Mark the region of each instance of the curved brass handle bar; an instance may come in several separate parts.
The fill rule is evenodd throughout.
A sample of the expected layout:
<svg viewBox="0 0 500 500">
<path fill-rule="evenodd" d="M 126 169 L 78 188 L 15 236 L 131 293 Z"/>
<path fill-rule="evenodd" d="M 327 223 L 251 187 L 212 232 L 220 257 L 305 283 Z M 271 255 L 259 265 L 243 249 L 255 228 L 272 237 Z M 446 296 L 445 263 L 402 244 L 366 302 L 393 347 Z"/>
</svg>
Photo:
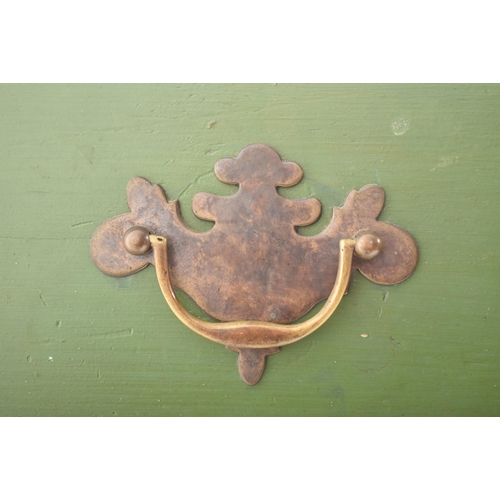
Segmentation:
<svg viewBox="0 0 500 500">
<path fill-rule="evenodd" d="M 347 290 L 351 274 L 355 240 L 351 239 L 340 239 L 340 255 L 338 271 L 334 286 L 325 304 L 315 316 L 301 323 L 285 325 L 259 321 L 235 321 L 215 323 L 203 321 L 188 313 L 179 302 L 172 286 L 168 267 L 167 242 L 165 237 L 154 235 L 150 235 L 149 239 L 153 248 L 157 278 L 166 301 L 174 313 L 184 324 L 197 333 L 206 338 L 229 347 L 240 348 L 263 348 L 284 346 L 297 341 L 309 335 L 325 323 L 334 312 Z"/>
</svg>

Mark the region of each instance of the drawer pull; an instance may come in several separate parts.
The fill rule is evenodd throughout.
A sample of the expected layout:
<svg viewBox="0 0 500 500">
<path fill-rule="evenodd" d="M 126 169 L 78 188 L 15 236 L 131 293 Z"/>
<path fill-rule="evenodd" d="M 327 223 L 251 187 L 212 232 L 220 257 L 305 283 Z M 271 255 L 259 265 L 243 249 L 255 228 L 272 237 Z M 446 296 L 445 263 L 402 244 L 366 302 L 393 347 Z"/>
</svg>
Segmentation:
<svg viewBox="0 0 500 500">
<path fill-rule="evenodd" d="M 321 215 L 321 204 L 314 198 L 296 200 L 282 197 L 277 188 L 293 186 L 301 181 L 303 171 L 296 163 L 283 161 L 273 149 L 260 143 L 244 148 L 236 158 L 224 158 L 215 165 L 215 174 L 221 182 L 240 186 L 233 196 L 219 196 L 200 192 L 193 197 L 193 210 L 197 217 L 216 223 L 208 232 L 195 232 L 182 221 L 178 201 L 169 201 L 161 188 L 140 177 L 131 178 L 127 187 L 127 196 L 131 212 L 114 218 L 102 224 L 95 232 L 91 242 L 91 254 L 96 267 L 110 276 L 126 276 L 139 271 L 149 265 L 154 265 L 161 290 L 169 306 L 180 321 L 200 335 L 239 353 L 238 364 L 241 377 L 248 385 L 256 384 L 263 372 L 267 355 L 278 352 L 279 348 L 307 337 L 326 322 L 347 292 L 355 269 L 373 282 L 386 285 L 398 283 L 411 275 L 418 261 L 418 250 L 414 238 L 402 228 L 377 219 L 385 203 L 385 193 L 379 186 L 371 185 L 349 193 L 342 207 L 333 209 L 332 219 L 323 231 L 313 236 L 299 235 L 296 228 L 314 223 Z M 204 321 L 189 313 L 179 301 L 173 288 L 181 290 L 190 296 L 198 306 L 219 322 Z M 294 323 L 323 299 L 327 301 L 314 316 L 300 323 Z"/>
</svg>

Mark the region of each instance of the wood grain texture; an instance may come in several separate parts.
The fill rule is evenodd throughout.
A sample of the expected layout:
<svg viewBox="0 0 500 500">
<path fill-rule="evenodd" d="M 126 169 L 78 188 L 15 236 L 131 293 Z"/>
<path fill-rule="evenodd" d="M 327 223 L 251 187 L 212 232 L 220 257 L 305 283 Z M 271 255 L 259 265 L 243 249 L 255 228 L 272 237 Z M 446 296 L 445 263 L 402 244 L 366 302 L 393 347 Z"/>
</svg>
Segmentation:
<svg viewBox="0 0 500 500">
<path fill-rule="evenodd" d="M 3 228 L 0 238 L 0 415 L 149 415 L 154 416 L 221 415 L 326 416 L 359 415 L 500 415 L 499 250 L 500 85 L 1 85 L 0 90 L 0 206 Z M 282 196 L 292 198 L 318 197 L 324 209 L 318 223 L 299 230 L 302 234 L 318 234 L 328 223 L 333 205 L 341 203 L 349 191 L 374 182 L 383 187 L 388 198 L 380 218 L 406 228 L 417 240 L 421 259 L 411 279 L 393 287 L 372 284 L 357 272 L 349 292 L 330 321 L 308 338 L 268 358 L 266 371 L 256 387 L 244 386 L 236 373 L 237 355 L 188 331 L 166 307 L 151 268 L 123 279 L 104 276 L 94 267 L 89 254 L 90 236 L 103 220 L 128 210 L 123 187 L 131 177 L 141 175 L 166 186 L 169 199 L 179 199 L 183 218 L 196 230 L 206 230 L 212 223 L 198 220 L 191 211 L 192 196 L 201 191 L 222 195 L 234 193 L 236 188 L 218 183 L 212 169 L 219 158 L 236 156 L 245 145 L 265 142 L 302 167 L 306 177 L 297 187 L 279 189 Z"/>
</svg>

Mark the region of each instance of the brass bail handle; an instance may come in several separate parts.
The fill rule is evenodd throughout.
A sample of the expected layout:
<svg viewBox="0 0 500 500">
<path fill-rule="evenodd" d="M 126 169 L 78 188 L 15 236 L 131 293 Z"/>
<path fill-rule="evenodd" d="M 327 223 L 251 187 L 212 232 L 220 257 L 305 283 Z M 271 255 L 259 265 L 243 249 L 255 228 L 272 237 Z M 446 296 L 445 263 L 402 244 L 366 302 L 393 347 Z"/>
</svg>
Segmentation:
<svg viewBox="0 0 500 500">
<path fill-rule="evenodd" d="M 214 323 L 201 320 L 188 312 L 179 302 L 171 282 L 168 264 L 167 240 L 164 236 L 150 235 L 149 240 L 153 249 L 157 278 L 166 301 L 178 319 L 188 327 L 203 337 L 232 348 L 261 348 L 278 347 L 293 343 L 309 335 L 325 323 L 334 312 L 346 292 L 351 277 L 353 256 L 357 240 L 351 239 L 342 239 L 339 244 L 340 250 L 339 266 L 334 286 L 325 304 L 315 316 L 301 323 L 288 325 L 284 325 L 260 321 L 234 321 Z"/>
<path fill-rule="evenodd" d="M 364 230 L 357 232 L 353 238 L 340 239 L 339 244 L 339 262 L 335 283 L 324 305 L 316 315 L 302 323 L 285 325 L 261 321 L 231 321 L 215 323 L 204 321 L 190 314 L 179 302 L 171 281 L 167 249 L 168 242 L 166 237 L 150 234 L 146 228 L 141 226 L 133 226 L 124 234 L 123 243 L 128 252 L 134 255 L 143 255 L 153 251 L 154 261 L 158 281 L 164 297 L 177 318 L 189 328 L 205 338 L 226 346 L 231 350 L 238 352 L 238 365 L 241 379 L 250 386 L 258 382 L 265 368 L 266 356 L 278 352 L 280 347 L 297 341 L 309 335 L 325 323 L 333 313 L 346 293 L 352 274 L 353 256 L 366 260 L 373 260 L 382 251 L 382 241 L 379 235 L 372 231 Z"/>
</svg>

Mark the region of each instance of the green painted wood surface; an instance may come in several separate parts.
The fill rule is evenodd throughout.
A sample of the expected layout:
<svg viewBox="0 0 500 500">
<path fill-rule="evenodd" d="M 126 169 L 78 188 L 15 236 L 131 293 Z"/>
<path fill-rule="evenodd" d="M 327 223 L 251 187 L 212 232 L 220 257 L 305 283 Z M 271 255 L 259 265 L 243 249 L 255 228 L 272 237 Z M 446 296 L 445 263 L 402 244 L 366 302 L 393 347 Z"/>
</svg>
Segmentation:
<svg viewBox="0 0 500 500">
<path fill-rule="evenodd" d="M 81 416 L 185 416 L 500 415 L 499 247 L 500 85 L 1 85 L 0 90 L 0 204 L 2 219 L 0 281 L 0 415 Z M 321 230 L 330 217 L 332 206 L 341 203 L 349 190 L 377 182 L 387 191 L 387 204 L 380 218 L 400 225 L 414 234 L 421 251 L 419 266 L 410 280 L 393 287 L 377 286 L 357 274 L 349 294 L 329 322 L 310 337 L 270 357 L 261 383 L 249 388 L 238 379 L 235 354 L 188 331 L 167 308 L 151 268 L 124 279 L 107 278 L 94 267 L 89 256 L 89 239 L 103 220 L 126 211 L 125 186 L 130 177 L 138 174 L 163 185 L 170 199 L 179 198 L 186 221 L 198 230 L 207 229 L 211 224 L 196 220 L 189 206 L 194 193 L 205 190 L 227 195 L 235 190 L 216 181 L 212 169 L 218 158 L 237 155 L 244 146 L 258 142 L 272 145 L 285 159 L 296 161 L 306 173 L 301 186 L 280 190 L 287 197 L 318 196 L 325 212 L 318 224 L 301 231 L 308 235 Z"/>
</svg>

